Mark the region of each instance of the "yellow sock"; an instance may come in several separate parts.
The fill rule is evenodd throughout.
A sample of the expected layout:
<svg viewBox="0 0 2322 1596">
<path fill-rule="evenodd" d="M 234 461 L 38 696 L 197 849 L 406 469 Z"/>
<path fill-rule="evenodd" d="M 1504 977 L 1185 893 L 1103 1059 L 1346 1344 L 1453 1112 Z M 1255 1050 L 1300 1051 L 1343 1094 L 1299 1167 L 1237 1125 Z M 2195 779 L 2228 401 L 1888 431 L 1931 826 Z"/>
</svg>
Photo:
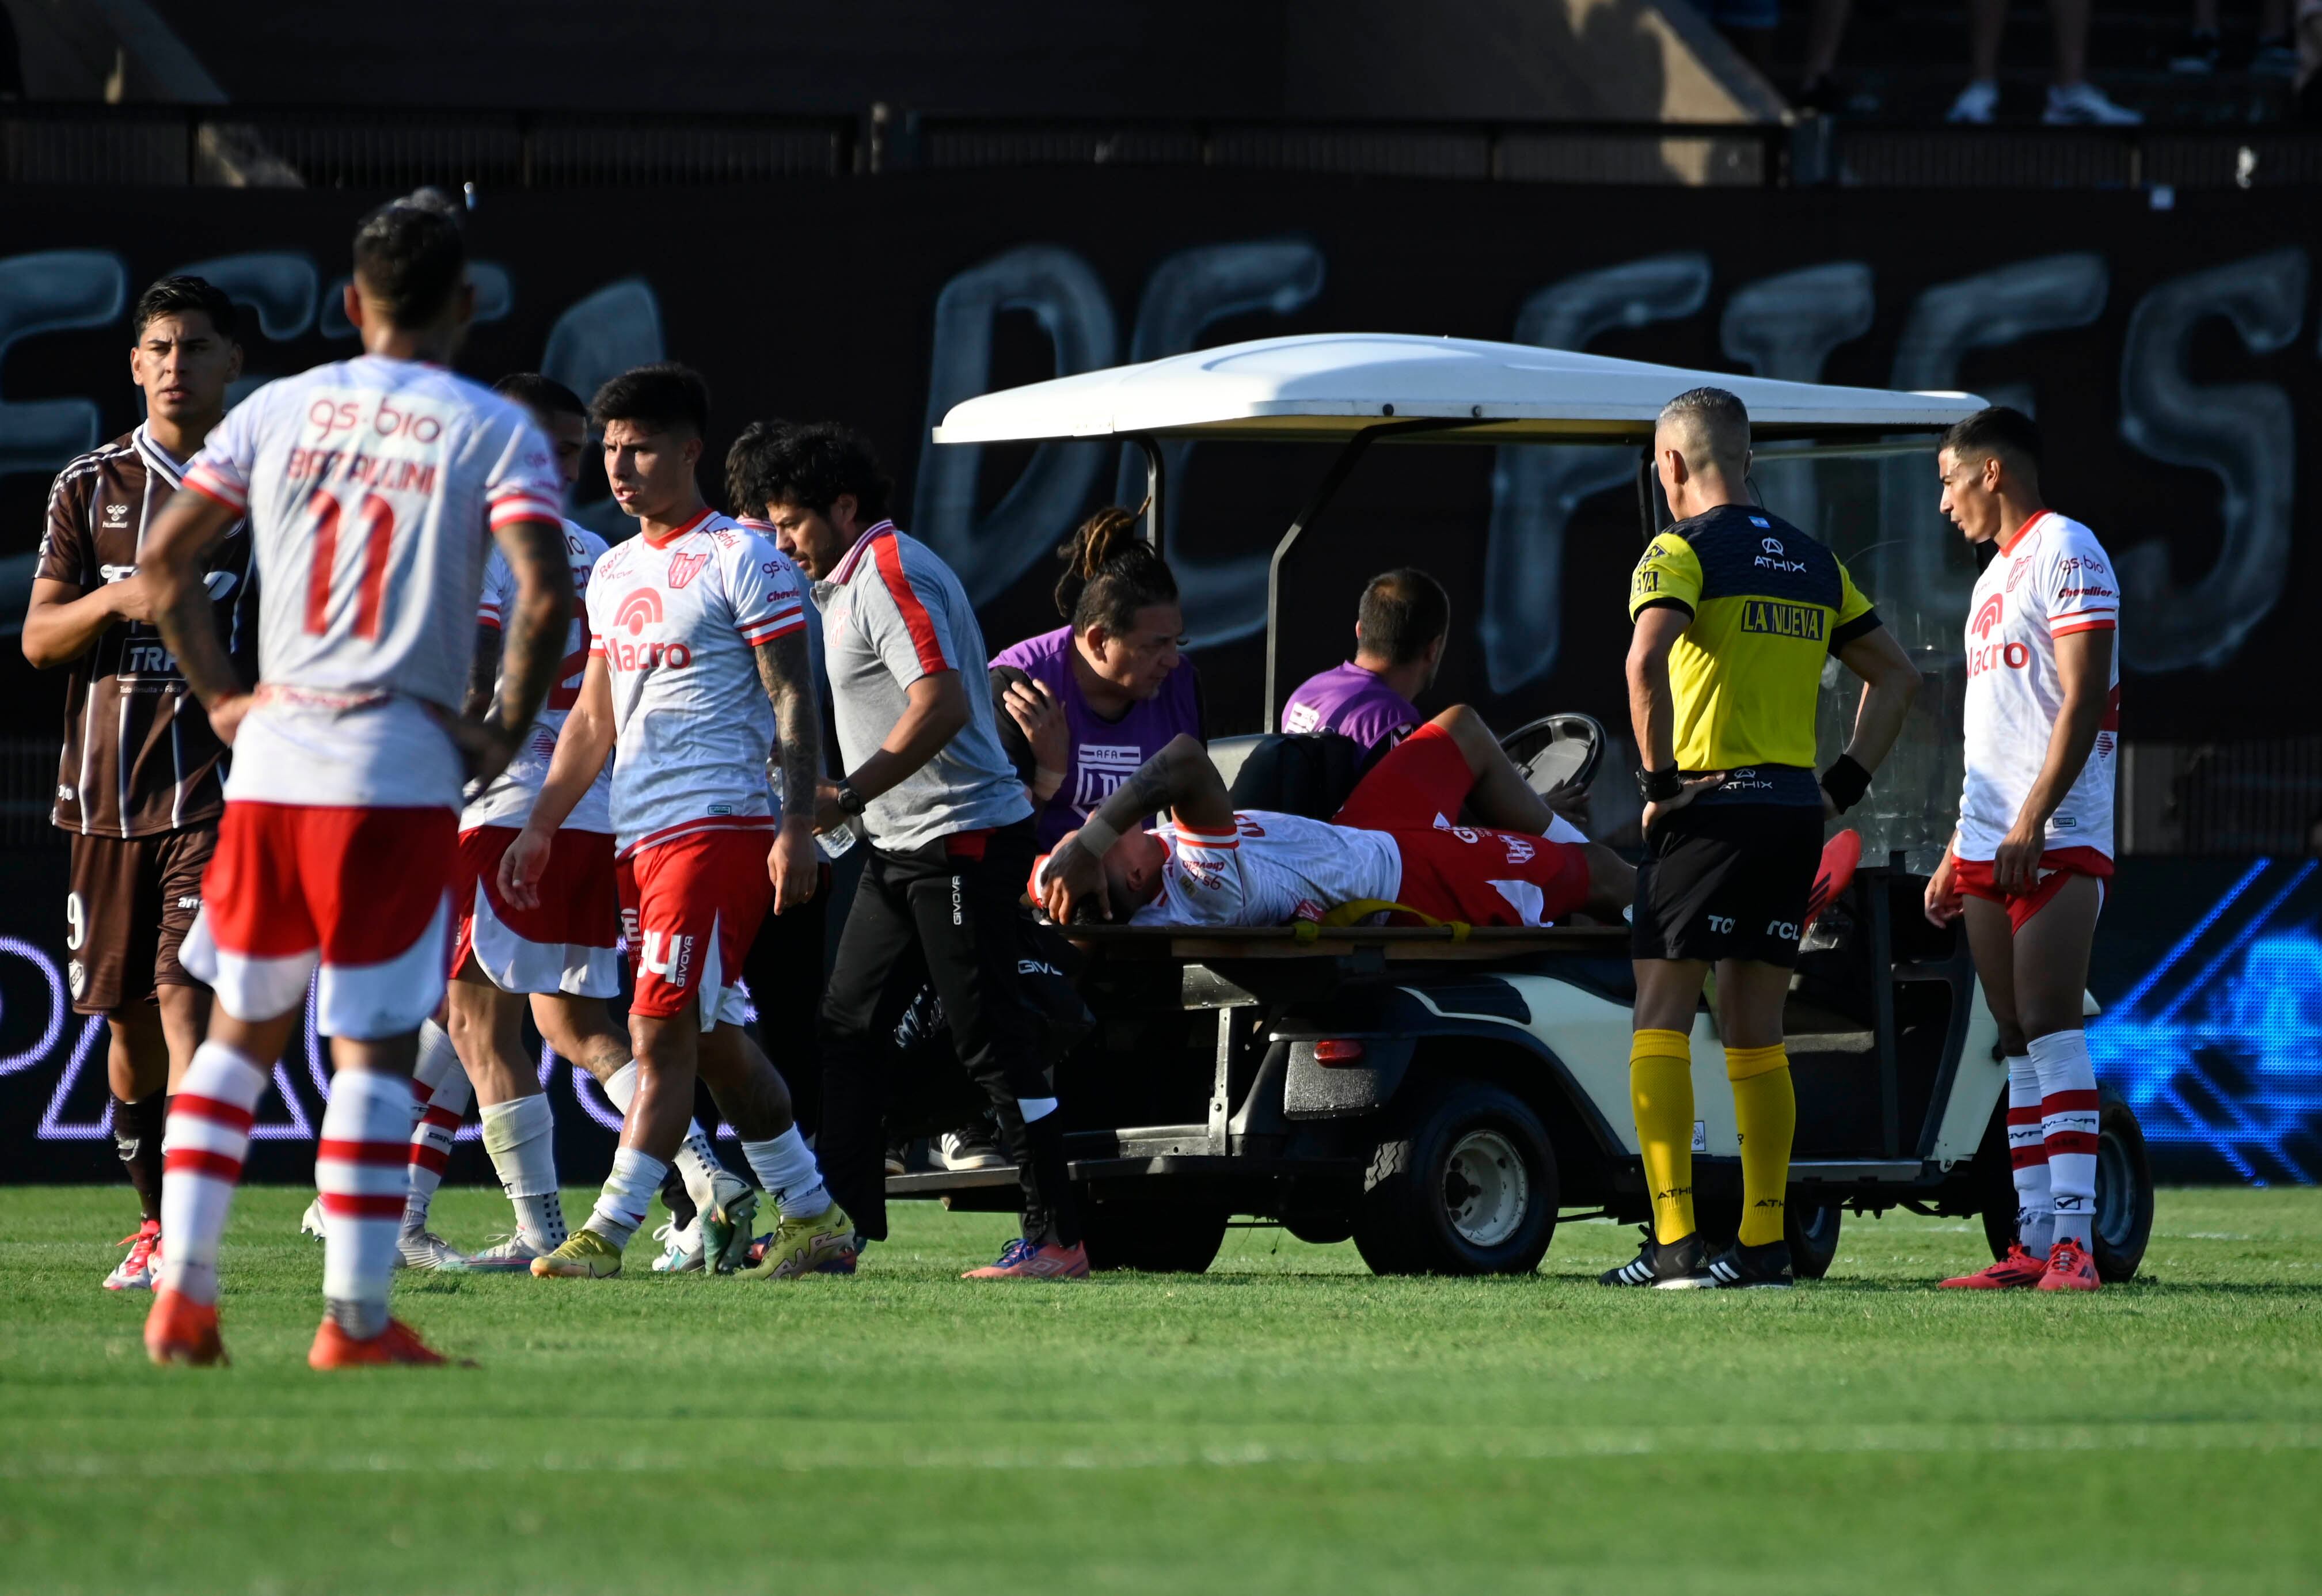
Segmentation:
<svg viewBox="0 0 2322 1596">
<path fill-rule="evenodd" d="M 1782 1239 L 1787 1181 L 1796 1119 L 1795 1094 L 1784 1045 L 1726 1051 L 1728 1072 L 1733 1093 L 1744 1189 L 1739 1240 L 1745 1245 L 1764 1245 Z"/>
<path fill-rule="evenodd" d="M 1655 1238 L 1662 1244 L 1674 1243 L 1692 1234 L 1696 1227 L 1692 1194 L 1692 1146 L 1694 1111 L 1689 1042 L 1685 1035 L 1669 1030 L 1641 1029 L 1633 1033 L 1631 1066 L 1632 1108 L 1652 1204 Z"/>
</svg>

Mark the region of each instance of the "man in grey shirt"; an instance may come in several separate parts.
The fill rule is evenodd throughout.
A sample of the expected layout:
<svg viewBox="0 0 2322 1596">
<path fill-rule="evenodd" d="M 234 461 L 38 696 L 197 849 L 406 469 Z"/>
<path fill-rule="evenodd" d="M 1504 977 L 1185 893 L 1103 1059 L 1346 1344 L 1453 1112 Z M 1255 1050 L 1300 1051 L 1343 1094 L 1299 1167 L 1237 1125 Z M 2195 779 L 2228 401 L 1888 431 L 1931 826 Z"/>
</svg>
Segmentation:
<svg viewBox="0 0 2322 1596">
<path fill-rule="evenodd" d="M 865 1239 L 885 1237 L 882 1112 L 891 1038 L 903 1008 L 924 980 L 936 988 L 964 1065 L 986 1092 L 1023 1190 L 1022 1237 L 968 1278 L 1084 1278 L 1089 1271 L 1065 1161 L 1062 1121 L 1039 1058 L 1038 1019 L 1019 995 L 1014 918 L 1035 851 L 1030 800 L 1001 748 L 982 669 L 988 653 L 972 607 L 955 573 L 885 516 L 891 484 L 864 439 L 836 424 L 763 428 L 748 473 L 767 502 L 743 507 L 772 524 L 780 544 L 814 583 L 844 774 L 818 791 L 817 830 L 827 834 L 853 822 L 865 828 L 872 848 L 842 935 L 820 1013 L 825 1098 L 818 1154 L 827 1181 Z"/>
</svg>

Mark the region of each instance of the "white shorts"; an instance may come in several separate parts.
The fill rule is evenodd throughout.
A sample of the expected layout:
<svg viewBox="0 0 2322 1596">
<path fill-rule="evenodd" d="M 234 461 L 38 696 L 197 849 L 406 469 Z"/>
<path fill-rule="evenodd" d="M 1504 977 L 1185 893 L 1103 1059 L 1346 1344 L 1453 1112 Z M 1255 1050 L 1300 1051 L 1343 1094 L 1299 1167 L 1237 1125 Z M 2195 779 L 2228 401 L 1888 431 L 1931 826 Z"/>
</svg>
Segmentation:
<svg viewBox="0 0 2322 1596">
<path fill-rule="evenodd" d="M 453 888 L 459 922 L 448 973 L 455 978 L 471 953 L 480 971 L 503 991 L 610 999 L 619 992 L 617 932 L 620 911 L 611 834 L 561 829 L 553 841 L 549 862 L 538 884 L 539 906 L 530 910 L 514 910 L 499 898 L 498 871 L 502 856 L 519 833 L 518 828 L 487 825 L 464 831 L 459 836 L 459 871 Z"/>
</svg>

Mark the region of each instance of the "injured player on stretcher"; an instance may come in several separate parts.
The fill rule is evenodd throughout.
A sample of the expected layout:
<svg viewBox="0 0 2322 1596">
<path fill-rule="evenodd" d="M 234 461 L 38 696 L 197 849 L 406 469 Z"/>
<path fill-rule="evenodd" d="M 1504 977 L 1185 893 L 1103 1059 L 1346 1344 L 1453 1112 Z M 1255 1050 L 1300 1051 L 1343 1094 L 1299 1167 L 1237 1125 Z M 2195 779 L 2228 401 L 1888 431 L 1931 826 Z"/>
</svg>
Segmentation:
<svg viewBox="0 0 2322 1596">
<path fill-rule="evenodd" d="M 1234 809 L 1224 780 L 1196 739 L 1179 735 L 1034 866 L 1029 889 L 1052 919 L 1159 927 L 1258 926 L 1383 917 L 1385 924 L 1540 927 L 1580 913 L 1615 922 L 1633 898 L 1634 869 L 1562 820 L 1525 781 L 1474 710 L 1460 705 L 1438 716 L 1376 763 L 1330 822 L 1275 811 Z M 1169 818 L 1147 832 L 1141 821 L 1166 809 Z"/>
</svg>

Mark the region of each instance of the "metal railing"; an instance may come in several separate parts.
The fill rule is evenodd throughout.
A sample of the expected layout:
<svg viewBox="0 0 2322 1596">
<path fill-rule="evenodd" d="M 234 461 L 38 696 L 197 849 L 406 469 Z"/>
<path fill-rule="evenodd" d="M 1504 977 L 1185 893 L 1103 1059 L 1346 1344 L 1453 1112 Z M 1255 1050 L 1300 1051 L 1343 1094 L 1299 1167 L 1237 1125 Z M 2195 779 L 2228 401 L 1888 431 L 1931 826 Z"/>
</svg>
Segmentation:
<svg viewBox="0 0 2322 1596">
<path fill-rule="evenodd" d="M 2121 842 L 2123 853 L 2240 857 L 2291 857 L 2322 853 L 2322 735 L 2235 743 L 2199 743 L 2138 742 L 2124 744 L 2121 774 Z"/>
<path fill-rule="evenodd" d="M 431 183 L 530 188 L 672 183 L 723 184 L 851 172 L 857 163 L 859 124 L 856 119 L 307 109 L 201 106 L 68 106 L 26 103 L 0 108 L 0 183 L 31 184 L 397 188 Z"/>
<path fill-rule="evenodd" d="M 1057 168 L 1184 169 L 1524 184 L 2178 189 L 2322 185 L 2322 132 L 2165 128 L 1894 127 L 1808 117 L 1791 124 L 1584 123 L 1017 119 L 893 111 L 880 105 L 854 118 L 268 107 L 18 105 L 0 107 L 0 183 L 23 185 L 404 187 L 427 182 L 530 188 L 657 184 L 738 184 L 795 177 Z"/>
</svg>

